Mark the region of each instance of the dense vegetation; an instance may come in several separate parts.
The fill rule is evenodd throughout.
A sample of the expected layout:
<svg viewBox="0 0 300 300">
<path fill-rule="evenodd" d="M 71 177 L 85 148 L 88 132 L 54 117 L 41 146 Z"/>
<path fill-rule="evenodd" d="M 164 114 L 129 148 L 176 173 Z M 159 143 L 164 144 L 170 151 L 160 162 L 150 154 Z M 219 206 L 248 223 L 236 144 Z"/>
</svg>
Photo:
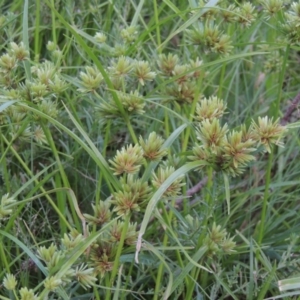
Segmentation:
<svg viewBox="0 0 300 300">
<path fill-rule="evenodd" d="M 300 159 L 298 126 L 299 82 L 300 3 L 280 0 L 234 1 L 169 1 L 127 1 L 16 0 L 1 1 L 0 110 L 0 219 L 1 223 L 0 234 L 0 299 L 300 299 L 299 190 Z"/>
</svg>

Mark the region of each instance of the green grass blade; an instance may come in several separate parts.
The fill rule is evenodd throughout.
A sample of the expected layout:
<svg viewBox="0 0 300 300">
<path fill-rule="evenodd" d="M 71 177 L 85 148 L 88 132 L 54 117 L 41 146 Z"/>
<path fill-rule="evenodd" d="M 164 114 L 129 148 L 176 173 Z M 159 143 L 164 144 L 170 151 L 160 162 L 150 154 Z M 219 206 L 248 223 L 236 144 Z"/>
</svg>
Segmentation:
<svg viewBox="0 0 300 300">
<path fill-rule="evenodd" d="M 228 215 L 230 215 L 230 192 L 229 179 L 227 174 L 223 172 L 224 185 L 225 189 L 225 194 L 227 205 L 228 211 Z"/>
<path fill-rule="evenodd" d="M 72 120 L 78 129 L 83 135 L 88 144 L 88 145 L 79 137 L 74 133 L 62 124 L 56 120 L 48 116 L 47 114 L 43 113 L 35 108 L 29 106 L 25 104 L 20 102 L 19 105 L 27 108 L 28 110 L 33 112 L 45 119 L 62 130 L 75 140 L 90 156 L 96 163 L 99 167 L 103 173 L 104 177 L 107 179 L 107 183 L 112 185 L 115 189 L 115 190 L 119 189 L 119 183 L 115 176 L 114 176 L 109 168 L 108 164 L 99 151 L 95 146 L 88 136 L 75 119 L 70 113 L 69 115 Z"/>
<path fill-rule="evenodd" d="M 174 282 L 172 286 L 171 293 L 173 293 L 179 286 L 179 285 L 183 283 L 185 278 L 187 277 L 189 273 L 195 266 L 193 262 L 189 262 L 183 269 L 175 271 L 174 274 L 176 274 L 176 275 Z M 207 248 L 206 246 L 202 246 L 204 247 L 199 248 L 195 254 L 191 257 L 193 261 L 198 261 L 203 257 L 207 250 Z M 180 272 L 178 276 L 177 273 L 179 272 Z"/>
<path fill-rule="evenodd" d="M 24 3 L 23 15 L 22 32 L 23 41 L 24 45 L 28 50 L 30 49 L 29 42 L 29 35 L 28 20 L 29 2 L 28 0 L 25 0 Z M 28 79 L 32 79 L 31 78 L 30 62 L 25 60 L 24 64 L 25 72 L 26 72 L 26 76 Z"/>
<path fill-rule="evenodd" d="M 48 275 L 48 272 L 41 262 L 33 252 L 23 243 L 18 239 L 10 234 L 2 230 L 0 230 L 0 233 L 1 235 L 6 237 L 11 240 L 23 250 L 32 260 L 42 273 L 46 276 Z"/>
<path fill-rule="evenodd" d="M 171 293 L 173 282 L 173 274 L 171 270 L 166 262 L 165 258 L 164 260 L 164 255 L 160 252 L 154 247 L 150 244 L 149 243 L 145 243 L 143 248 L 152 252 L 156 255 L 157 259 L 158 258 L 168 271 L 168 275 L 169 273 L 167 288 L 166 288 L 162 299 L 168 299 Z"/>
<path fill-rule="evenodd" d="M 298 293 L 299 293 L 300 296 L 300 277 L 296 277 L 292 278 L 285 279 L 278 281 L 278 286 L 280 291 L 287 291 L 293 289 L 299 289 Z"/>
<path fill-rule="evenodd" d="M 163 194 L 172 183 L 183 175 L 192 170 L 196 168 L 207 164 L 207 163 L 203 161 L 195 162 L 188 163 L 177 170 L 165 181 L 155 193 L 150 200 L 147 206 L 143 220 L 141 224 L 141 226 L 138 238 L 136 249 L 136 260 L 138 263 L 138 254 L 140 250 L 142 241 L 142 236 L 144 235 L 146 228 L 154 210 L 155 209 L 158 202 L 161 198 Z"/>
</svg>

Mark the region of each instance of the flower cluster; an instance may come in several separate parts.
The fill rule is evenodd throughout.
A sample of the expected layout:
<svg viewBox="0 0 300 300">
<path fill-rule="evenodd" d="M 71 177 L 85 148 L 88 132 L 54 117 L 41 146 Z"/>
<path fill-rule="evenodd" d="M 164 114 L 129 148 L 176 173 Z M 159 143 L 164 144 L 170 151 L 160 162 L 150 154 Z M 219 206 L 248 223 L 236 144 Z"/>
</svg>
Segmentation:
<svg viewBox="0 0 300 300">
<path fill-rule="evenodd" d="M 119 149 L 113 160 L 110 160 L 111 165 L 112 164 L 115 176 L 116 175 L 120 175 L 124 173 L 131 174 L 137 173 L 140 169 L 141 165 L 143 162 L 143 152 L 142 148 L 138 145 L 132 146 L 131 144 L 126 147 L 123 147 L 120 152 Z"/>
<path fill-rule="evenodd" d="M 201 0 L 190 5 L 193 16 L 199 14 L 198 22 L 194 22 L 191 28 L 186 30 L 187 36 L 191 44 L 201 48 L 208 53 L 214 53 L 225 56 L 232 52 L 233 48 L 231 41 L 233 37 L 232 32 L 230 37 L 223 32 L 231 32 L 227 30 L 229 23 L 240 24 L 242 28 L 247 28 L 253 25 L 260 14 L 265 20 L 278 18 L 278 23 L 284 38 L 291 44 L 299 43 L 300 37 L 299 25 L 300 23 L 300 3 L 280 0 L 259 0 L 256 6 L 252 1 L 244 1 L 240 3 L 230 3 L 233 1 L 220 1 L 211 7 L 207 5 L 209 1 Z M 282 12 L 285 7 L 286 11 Z"/>
<path fill-rule="evenodd" d="M 6 275 L 3 280 L 3 285 L 6 290 L 11 291 L 15 291 L 17 287 L 18 282 L 17 281 L 15 275 L 11 274 L 6 274 Z M 39 298 L 37 294 L 34 294 L 34 291 L 31 289 L 26 288 L 28 287 L 23 287 L 18 291 L 20 296 L 20 299 L 23 300 L 38 300 Z"/>
<path fill-rule="evenodd" d="M 125 179 L 122 180 L 122 191 L 117 192 L 111 197 L 93 206 L 94 215 L 84 214 L 84 216 L 91 226 L 97 226 L 97 228 L 104 228 L 101 237 L 92 244 L 89 252 L 88 261 L 89 266 L 93 268 L 93 274 L 103 277 L 106 273 L 111 271 L 116 258 L 116 250 L 120 242 L 124 227 L 124 222 L 119 220 L 114 220 L 115 211 L 117 215 L 123 214 L 123 216 L 134 212 L 132 203 L 135 201 L 136 207 L 144 205 L 143 201 L 148 199 L 150 190 L 146 183 L 142 184 L 140 180 L 137 184 L 133 176 L 129 176 L 128 180 L 125 183 Z M 135 244 L 137 239 L 137 223 L 132 223 L 130 222 L 125 233 L 123 249 Z M 125 198 L 129 201 L 133 199 L 131 203 L 126 206 Z M 105 226 L 108 222 L 112 222 L 109 226 Z M 137 197 L 135 194 L 136 191 Z"/>
<path fill-rule="evenodd" d="M 143 182 L 141 179 L 137 179 L 134 175 L 128 174 L 126 181 L 123 177 L 121 180 L 121 185 L 122 189 L 120 191 L 113 193 L 113 197 L 111 201 L 115 206 L 114 210 L 118 215 L 122 215 L 124 216 L 129 214 L 135 211 L 139 211 L 141 207 L 143 207 L 147 204 L 149 199 L 152 192 L 151 188 L 148 186 L 147 182 Z"/>
<path fill-rule="evenodd" d="M 157 63 L 159 69 L 159 73 L 163 78 L 172 79 L 172 83 L 168 84 L 164 90 L 163 89 L 163 94 L 167 93 L 167 101 L 175 101 L 180 104 L 187 103 L 191 103 L 195 98 L 198 94 L 198 88 L 197 81 L 205 76 L 205 73 L 202 69 L 202 61 L 198 57 L 194 60 L 190 60 L 188 64 L 181 64 L 177 55 L 169 53 L 168 55 L 164 54 L 159 55 L 159 59 Z"/>
<path fill-rule="evenodd" d="M 115 90 L 116 95 L 121 103 L 125 111 L 128 116 L 139 115 L 144 114 L 144 109 L 145 103 L 144 98 L 140 93 L 140 89 L 145 86 L 147 82 L 151 82 L 155 77 L 156 73 L 152 71 L 149 62 L 141 60 L 134 60 L 121 54 L 118 58 L 111 60 L 110 65 L 107 66 L 107 72 Z M 99 115 L 100 122 L 104 124 L 107 120 L 122 119 L 122 113 L 111 93 L 107 94 L 106 89 L 107 87 L 104 83 L 103 77 L 99 70 L 94 65 L 93 67 L 87 66 L 84 73 L 83 71 L 79 73 L 78 90 L 83 93 L 92 93 L 100 104 L 96 104 L 97 111 Z M 101 90 L 101 96 L 97 94 Z"/>
<path fill-rule="evenodd" d="M 217 26 L 208 25 L 200 29 L 196 28 L 191 30 L 187 30 L 187 34 L 190 41 L 192 45 L 198 45 L 203 47 L 205 51 L 216 53 L 223 55 L 229 54 L 233 48 L 230 37 L 227 35 L 222 33 Z"/>
<path fill-rule="evenodd" d="M 220 225 L 217 226 L 214 222 L 209 233 L 206 237 L 203 243 L 207 246 L 208 250 L 207 254 L 211 256 L 215 255 L 230 254 L 234 252 L 234 247 L 235 249 L 236 244 L 233 240 L 233 238 L 230 238 L 227 233 L 226 229 L 222 229 Z"/>
<path fill-rule="evenodd" d="M 285 22 L 281 23 L 281 27 L 284 35 L 288 42 L 292 44 L 298 44 L 300 40 L 300 3 L 296 2 L 293 2 L 291 6 L 289 11 L 285 12 L 285 18 L 286 18 Z"/>
<path fill-rule="evenodd" d="M 127 147 L 123 147 L 120 152 L 119 149 L 113 160 L 110 160 L 111 165 L 115 175 L 120 175 L 124 173 L 129 174 L 134 174 L 139 171 L 144 159 L 152 161 L 153 160 L 158 161 L 162 159 L 166 154 L 166 149 L 163 149 L 162 147 L 164 140 L 158 135 L 153 131 L 145 142 L 141 136 L 140 139 L 140 145 L 136 144 L 135 146 L 129 145 Z"/>
<path fill-rule="evenodd" d="M 11 215 L 13 211 L 12 206 L 17 201 L 13 198 L 8 196 L 10 195 L 8 194 L 6 194 L 1 197 L 0 206 L 0 220 L 7 218 Z"/>
<path fill-rule="evenodd" d="M 30 68 L 24 68 L 29 59 L 29 52 L 25 47 L 23 43 L 18 44 L 11 42 L 6 52 L 0 58 L 0 88 L 3 95 L 7 100 L 19 100 L 18 102 L 9 106 L 0 113 L 0 123 L 7 125 L 7 130 L 14 140 L 20 144 L 31 142 L 32 140 L 39 144 L 46 144 L 47 140 L 44 132 L 40 124 L 41 122 L 46 123 L 45 119 L 38 114 L 28 112 L 25 101 L 33 103 L 39 112 L 56 119 L 58 115 L 57 101 L 60 94 L 67 89 L 67 85 L 61 75 L 59 65 L 55 65 L 51 62 L 46 60 L 41 63 L 36 63 Z M 48 47 L 52 50 L 53 45 L 48 43 Z"/>
<path fill-rule="evenodd" d="M 163 149 L 162 147 L 164 142 L 163 138 L 162 138 L 155 133 L 157 132 L 152 132 L 146 141 L 140 136 L 139 142 L 144 152 L 144 157 L 150 160 L 154 161 L 158 161 L 162 159 L 167 153 L 167 149 Z"/>
<path fill-rule="evenodd" d="M 60 249 L 52 243 L 49 247 L 41 246 L 37 248 L 37 254 L 41 261 L 43 261 L 49 274 L 53 274 L 46 277 L 43 283 L 44 285 L 43 298 L 47 296 L 49 292 L 53 292 L 63 285 L 70 284 L 77 282 L 85 289 L 94 285 L 97 280 L 96 273 L 94 268 L 88 268 L 87 264 L 80 261 L 80 259 L 62 273 L 56 268 L 59 263 L 63 263 L 68 259 L 71 252 L 74 248 L 84 242 L 84 237 L 75 230 L 73 230 L 69 235 L 65 234 L 64 238 L 62 239 Z M 7 274 L 3 281 L 3 284 L 6 289 L 13 292 L 17 286 L 17 281 L 14 275 L 10 274 Z M 34 290 L 24 287 L 19 290 L 20 299 L 29 299 L 31 300 L 40 299 L 38 295 L 34 294 Z"/>
<path fill-rule="evenodd" d="M 121 103 L 123 108 L 128 116 L 140 115 L 144 114 L 144 110 L 145 104 L 144 98 L 137 90 L 129 93 L 125 93 L 121 91 L 117 91 L 116 93 Z M 104 123 L 108 120 L 113 120 L 117 118 L 117 117 L 121 118 L 122 114 L 120 110 L 113 99 L 110 97 L 108 101 L 104 101 L 100 103 L 97 107 L 97 111 L 99 115 L 100 119 L 100 123 Z"/>
<path fill-rule="evenodd" d="M 220 4 L 213 7 L 206 7 L 204 14 L 201 15 L 201 21 L 204 23 L 209 23 L 213 24 L 214 21 L 220 16 L 225 23 L 230 23 L 237 22 L 244 26 L 248 27 L 256 20 L 257 14 L 255 11 L 255 6 L 249 1 L 242 2 L 239 6 L 235 6 L 238 4 L 232 4 L 231 1 L 220 1 L 219 0 Z M 204 8 L 208 1 L 201 0 L 198 5 L 193 11 L 194 15 L 200 9 Z M 263 4 L 266 8 L 273 9 L 274 5 Z M 270 2 L 268 0 L 262 2 Z M 271 0 L 271 3 L 275 1 Z"/>
<path fill-rule="evenodd" d="M 267 19 L 271 18 L 272 17 L 276 16 L 277 13 L 282 10 L 283 6 L 284 6 L 284 2 L 281 0 L 265 0 L 261 1 L 261 3 L 264 8 L 264 12 L 268 15 Z"/>
<path fill-rule="evenodd" d="M 161 166 L 160 168 L 159 166 L 157 173 L 153 172 L 152 177 L 152 183 L 155 188 L 159 188 L 166 180 L 168 178 L 175 172 L 175 168 L 173 167 L 165 167 Z M 181 177 L 175 180 L 166 190 L 163 195 L 164 198 L 172 198 L 178 196 L 181 192 L 181 188 L 186 184 L 182 181 L 184 180 L 184 176 L 181 176 Z"/>
<path fill-rule="evenodd" d="M 217 171 L 222 171 L 231 175 L 236 176 L 242 174 L 249 163 L 255 159 L 254 154 L 261 144 L 264 150 L 270 153 L 272 144 L 281 145 L 280 141 L 286 129 L 278 123 L 278 120 L 274 122 L 267 117 L 262 118 L 258 118 L 258 123 L 253 121 L 249 129 L 244 126 L 239 130 L 229 131 L 227 123 L 222 126 L 219 118 L 223 115 L 225 107 L 222 100 L 212 97 L 208 99 L 203 99 L 198 103 L 195 119 L 198 121 L 197 128 L 198 126 L 197 137 L 201 143 L 193 147 L 193 155 L 189 157 L 192 161 L 199 160 L 204 162 L 203 167 L 207 165 L 211 166 Z"/>
<path fill-rule="evenodd" d="M 99 201 L 99 203 L 95 205 L 92 205 L 92 208 L 94 212 L 94 216 L 87 214 L 83 214 L 86 220 L 91 224 L 100 226 L 106 223 L 110 220 L 112 215 L 110 209 L 111 203 L 108 201 Z"/>
</svg>

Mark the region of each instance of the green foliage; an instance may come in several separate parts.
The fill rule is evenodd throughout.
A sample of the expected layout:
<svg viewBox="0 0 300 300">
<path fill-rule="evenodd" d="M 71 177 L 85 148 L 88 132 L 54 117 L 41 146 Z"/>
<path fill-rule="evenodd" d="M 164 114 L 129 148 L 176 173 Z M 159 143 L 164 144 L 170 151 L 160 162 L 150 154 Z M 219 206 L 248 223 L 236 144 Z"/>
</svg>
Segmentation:
<svg viewBox="0 0 300 300">
<path fill-rule="evenodd" d="M 298 72 L 300 8 L 299 2 L 273 0 L 243 1 L 134 1 L 23 1 L 1 2 L 0 30 L 1 34 L 0 75 L 0 220 L 2 228 L 0 232 L 1 299 L 271 299 L 275 298 L 296 299 L 299 294 L 298 226 L 299 144 L 297 116 L 299 76 Z"/>
</svg>

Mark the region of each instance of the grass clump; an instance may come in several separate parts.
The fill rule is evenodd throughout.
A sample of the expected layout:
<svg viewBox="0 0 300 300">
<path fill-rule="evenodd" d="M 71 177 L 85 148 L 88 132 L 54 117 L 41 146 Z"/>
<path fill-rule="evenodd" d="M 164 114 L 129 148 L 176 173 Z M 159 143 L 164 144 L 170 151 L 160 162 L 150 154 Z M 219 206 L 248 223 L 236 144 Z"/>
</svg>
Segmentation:
<svg viewBox="0 0 300 300">
<path fill-rule="evenodd" d="M 300 7 L 298 2 L 280 1 L 204 1 L 151 3 L 146 1 L 114 2 L 87 1 L 78 3 L 67 1 L 17 1 L 3 5 L 3 14 L 0 18 L 2 43 L 0 58 L 0 154 L 0 177 L 1 183 L 0 228 L 1 299 L 274 299 L 299 299 L 298 225 L 299 141 L 297 116 L 299 76 L 297 72 Z"/>
</svg>

